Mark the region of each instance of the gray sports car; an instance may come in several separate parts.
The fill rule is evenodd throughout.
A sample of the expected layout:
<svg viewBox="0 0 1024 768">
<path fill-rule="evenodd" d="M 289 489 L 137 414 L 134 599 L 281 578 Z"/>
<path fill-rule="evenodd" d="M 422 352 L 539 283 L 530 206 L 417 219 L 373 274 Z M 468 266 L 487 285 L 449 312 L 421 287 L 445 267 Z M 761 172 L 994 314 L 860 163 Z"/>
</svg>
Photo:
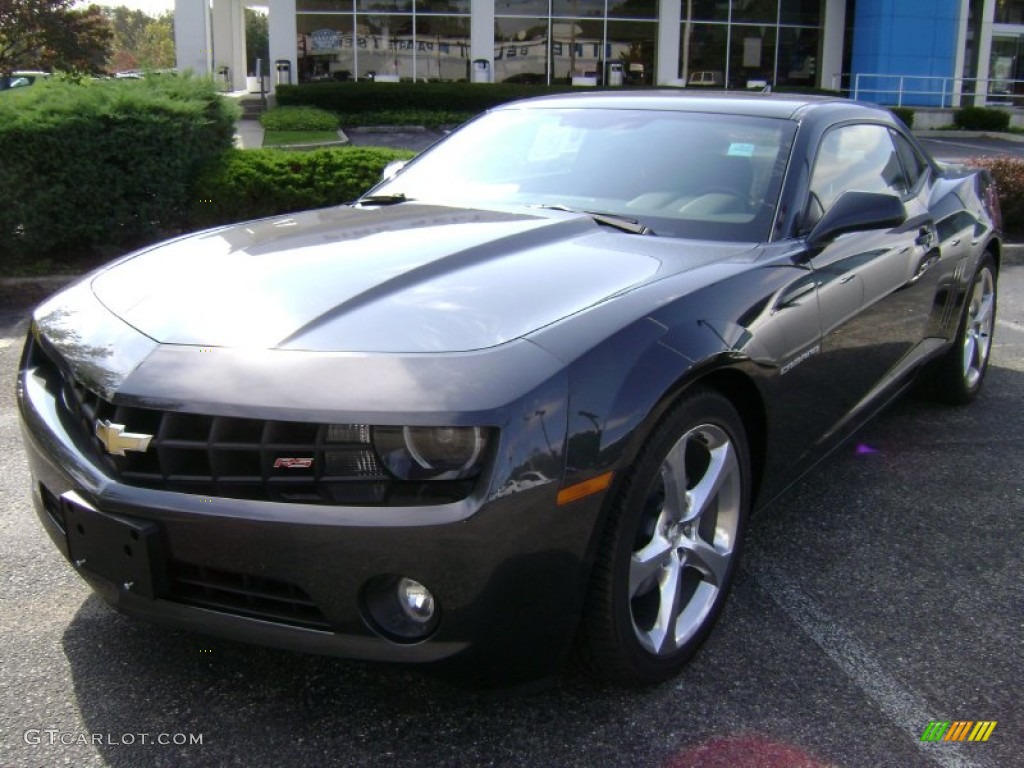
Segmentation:
<svg viewBox="0 0 1024 768">
<path fill-rule="evenodd" d="M 839 99 L 646 91 L 560 96 L 509 104 L 473 120 L 350 205 L 217 228 L 144 249 L 90 275 L 37 308 L 19 373 L 18 394 L 39 519 L 57 546 L 94 589 L 119 610 L 179 627 L 287 648 L 365 659 L 431 663 L 483 682 L 509 682 L 551 673 L 572 650 L 597 674 L 628 685 L 664 681 L 694 653 L 718 616 L 737 566 L 749 513 L 767 504 L 885 404 L 910 386 L 954 404 L 972 400 L 984 380 L 994 324 L 1001 244 L 995 189 L 986 172 L 940 168 L 886 109 Z"/>
</svg>

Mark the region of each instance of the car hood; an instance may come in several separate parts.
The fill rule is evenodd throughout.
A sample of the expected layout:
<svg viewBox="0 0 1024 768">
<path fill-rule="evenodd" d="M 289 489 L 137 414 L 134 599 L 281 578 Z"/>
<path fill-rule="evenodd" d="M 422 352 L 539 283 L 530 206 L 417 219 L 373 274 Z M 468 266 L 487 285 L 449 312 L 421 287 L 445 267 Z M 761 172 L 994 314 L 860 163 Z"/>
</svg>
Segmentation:
<svg viewBox="0 0 1024 768">
<path fill-rule="evenodd" d="M 365 352 L 453 352 L 485 349 L 515 339 L 665 274 L 668 255 L 673 273 L 724 257 L 722 246 L 680 247 L 680 242 L 627 234 L 595 223 L 589 216 L 552 212 L 497 211 L 407 204 L 376 208 L 338 207 L 245 223 L 181 238 L 128 257 L 92 278 L 92 290 L 101 303 L 122 320 L 159 343 L 219 347 Z"/>
</svg>

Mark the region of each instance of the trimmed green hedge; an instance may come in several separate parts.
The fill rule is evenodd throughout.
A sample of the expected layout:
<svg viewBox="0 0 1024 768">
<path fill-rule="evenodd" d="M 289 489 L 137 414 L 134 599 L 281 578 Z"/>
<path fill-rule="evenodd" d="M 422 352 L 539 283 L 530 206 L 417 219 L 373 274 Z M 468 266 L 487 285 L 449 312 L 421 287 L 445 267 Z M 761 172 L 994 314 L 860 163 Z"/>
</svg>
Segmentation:
<svg viewBox="0 0 1024 768">
<path fill-rule="evenodd" d="M 477 113 L 463 112 L 455 112 L 444 110 L 417 110 L 398 110 L 348 113 L 342 116 L 341 121 L 344 127 L 356 127 L 388 125 L 424 126 L 430 128 L 436 128 L 442 126 L 458 126 L 474 117 Z"/>
<path fill-rule="evenodd" d="M 913 109 L 908 107 L 891 107 L 890 111 L 894 113 L 904 124 L 909 129 L 913 129 L 914 115 L 915 113 Z"/>
<path fill-rule="evenodd" d="M 128 247 L 184 228 L 191 205 L 193 183 L 202 166 L 231 147 L 238 107 L 220 96 L 211 80 L 169 76 L 137 80 L 84 81 L 80 84 L 56 81 L 35 84 L 24 93 L 0 94 L 0 224 L 0 271 L 7 262 L 67 254 L 79 254 L 93 246 Z"/>
<path fill-rule="evenodd" d="M 277 104 L 284 106 L 314 106 L 341 114 L 345 125 L 345 115 L 357 113 L 401 112 L 411 111 L 460 113 L 474 115 L 510 101 L 555 94 L 575 93 L 592 93 L 604 90 L 620 92 L 625 89 L 617 87 L 595 88 L 582 88 L 561 84 L 551 86 L 510 83 L 474 84 L 463 82 L 424 82 L 377 83 L 370 81 L 323 82 L 277 87 Z M 828 94 L 836 97 L 838 92 L 811 88 L 781 87 L 776 92 Z M 629 90 L 653 90 L 648 88 L 629 87 Z"/>
<path fill-rule="evenodd" d="M 339 125 L 339 119 L 337 114 L 320 108 L 305 106 L 280 106 L 261 115 L 260 120 L 261 124 L 266 130 L 281 131 L 332 131 L 337 129 Z"/>
<path fill-rule="evenodd" d="M 545 86 L 501 83 L 495 84 L 447 83 L 438 82 L 416 83 L 376 83 L 369 81 L 352 82 L 329 82 L 277 87 L 277 103 L 282 106 L 314 106 L 341 114 L 413 110 L 454 112 L 475 114 L 509 101 L 554 93 L 565 93 L 575 90 L 570 86 Z"/>
<path fill-rule="evenodd" d="M 999 109 L 978 107 L 966 107 L 954 111 L 954 123 L 957 127 L 965 130 L 988 131 L 1005 131 L 1009 128 L 1010 120 L 1010 113 Z"/>
<path fill-rule="evenodd" d="M 203 170 L 196 188 L 198 200 L 193 206 L 190 218 L 193 227 L 209 226 L 306 209 L 330 206 L 353 200 L 377 182 L 384 167 L 393 160 L 410 158 L 415 154 L 409 151 L 367 147 L 345 147 L 310 151 L 260 150 L 232 150 Z"/>
</svg>

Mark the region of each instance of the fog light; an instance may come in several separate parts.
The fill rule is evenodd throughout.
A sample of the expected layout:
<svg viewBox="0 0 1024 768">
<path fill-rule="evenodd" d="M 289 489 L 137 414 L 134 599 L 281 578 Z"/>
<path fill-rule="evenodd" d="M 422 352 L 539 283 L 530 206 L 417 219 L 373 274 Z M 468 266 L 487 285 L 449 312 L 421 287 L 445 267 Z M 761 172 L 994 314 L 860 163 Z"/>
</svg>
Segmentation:
<svg viewBox="0 0 1024 768">
<path fill-rule="evenodd" d="M 402 577 L 399 581 L 396 588 L 396 593 L 402 610 L 412 621 L 423 624 L 427 623 L 433 618 L 435 611 L 435 602 L 433 596 L 425 586 L 414 580 Z"/>
<path fill-rule="evenodd" d="M 373 628 L 393 640 L 400 642 L 412 642 L 422 640 L 435 630 L 439 622 L 440 614 L 436 598 L 426 586 L 411 578 L 393 575 L 377 576 L 367 583 L 363 592 L 363 601 L 365 612 Z"/>
</svg>

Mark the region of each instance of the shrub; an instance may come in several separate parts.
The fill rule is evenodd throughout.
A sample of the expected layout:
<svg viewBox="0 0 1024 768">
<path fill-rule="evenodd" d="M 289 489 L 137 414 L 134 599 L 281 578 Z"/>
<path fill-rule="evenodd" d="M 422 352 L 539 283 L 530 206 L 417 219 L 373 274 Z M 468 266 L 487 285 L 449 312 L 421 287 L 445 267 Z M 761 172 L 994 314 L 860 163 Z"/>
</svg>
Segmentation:
<svg viewBox="0 0 1024 768">
<path fill-rule="evenodd" d="M 904 124 L 909 129 L 913 129 L 914 117 L 914 110 L 907 107 L 894 107 L 890 109 Z"/>
<path fill-rule="evenodd" d="M 1013 156 L 1005 155 L 1001 156 L 977 157 L 968 160 L 968 164 L 977 167 L 987 168 L 995 180 L 1005 231 L 1017 234 L 1024 233 L 1024 160 Z"/>
<path fill-rule="evenodd" d="M 367 112 L 360 112 L 343 115 L 341 119 L 342 124 L 347 127 L 352 127 L 382 125 L 415 125 L 436 128 L 443 125 L 458 125 L 474 117 L 474 113 L 439 110 L 406 109 L 398 110 Z"/>
<path fill-rule="evenodd" d="M 338 129 L 339 121 L 337 114 L 319 108 L 306 106 L 281 106 L 264 113 L 259 119 L 264 129 L 278 131 L 332 131 Z"/>
<path fill-rule="evenodd" d="M 959 129 L 982 131 L 1005 131 L 1009 128 L 1010 116 L 1008 112 L 998 109 L 978 107 L 966 107 L 954 111 L 954 123 Z"/>
<path fill-rule="evenodd" d="M 334 205 L 353 200 L 377 182 L 385 165 L 393 160 L 411 158 L 414 153 L 408 151 L 366 147 L 345 147 L 310 151 L 258 150 L 233 150 L 207 166 L 197 184 L 197 199 L 192 208 L 191 222 L 194 227 L 209 226 L 306 209 Z"/>
<path fill-rule="evenodd" d="M 60 255 L 76 256 L 95 246 L 129 247 L 184 228 L 191 201 L 191 188 L 202 166 L 232 146 L 237 106 L 219 96 L 212 81 L 184 76 L 126 80 L 38 83 L 13 99 L 0 94 L 0 146 L 4 147 L 0 170 L 0 270 L 6 261 Z"/>
</svg>

